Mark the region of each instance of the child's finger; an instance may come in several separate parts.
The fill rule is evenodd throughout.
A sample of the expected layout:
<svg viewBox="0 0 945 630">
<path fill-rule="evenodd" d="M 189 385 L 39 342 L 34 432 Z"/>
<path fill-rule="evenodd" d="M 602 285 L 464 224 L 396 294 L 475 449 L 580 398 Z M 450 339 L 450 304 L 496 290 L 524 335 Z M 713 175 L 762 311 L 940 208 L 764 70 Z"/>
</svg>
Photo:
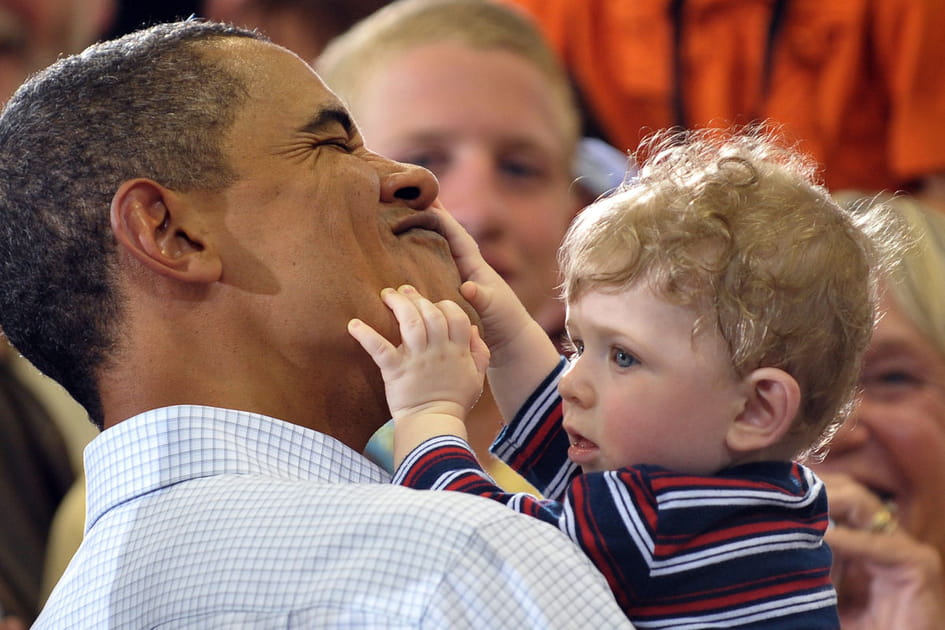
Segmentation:
<svg viewBox="0 0 945 630">
<path fill-rule="evenodd" d="M 482 316 L 486 314 L 494 292 L 491 288 L 472 281 L 467 280 L 460 286 L 460 293 L 478 313 Z"/>
<path fill-rule="evenodd" d="M 427 327 L 423 317 L 414 300 L 400 292 L 386 287 L 381 293 L 382 300 L 391 310 L 397 319 L 403 344 L 408 348 L 418 349 L 426 347 L 428 342 L 427 335 Z"/>
<path fill-rule="evenodd" d="M 396 348 L 386 339 L 369 325 L 356 318 L 348 322 L 347 329 L 349 333 L 369 355 L 377 366 L 383 370 L 391 367 L 396 364 L 398 358 Z"/>
<path fill-rule="evenodd" d="M 446 318 L 439 308 L 410 285 L 402 285 L 397 291 L 411 301 L 421 317 L 425 328 L 427 345 L 439 344 L 448 341 L 449 332 Z"/>
<path fill-rule="evenodd" d="M 469 345 L 471 354 L 479 374 L 484 375 L 489 365 L 491 354 L 487 345 L 480 335 L 478 327 L 470 324 L 470 336 Z"/>
<path fill-rule="evenodd" d="M 469 342 L 470 329 L 471 323 L 467 315 L 458 304 L 450 300 L 442 300 L 435 305 L 443 312 L 448 330 L 449 339 L 462 346 L 468 346 Z"/>
<path fill-rule="evenodd" d="M 449 212 L 439 204 L 434 204 L 432 209 L 438 216 L 440 230 L 447 239 L 453 256 L 460 271 L 461 277 L 465 280 L 474 271 L 481 256 L 478 244 L 473 238 Z"/>
</svg>

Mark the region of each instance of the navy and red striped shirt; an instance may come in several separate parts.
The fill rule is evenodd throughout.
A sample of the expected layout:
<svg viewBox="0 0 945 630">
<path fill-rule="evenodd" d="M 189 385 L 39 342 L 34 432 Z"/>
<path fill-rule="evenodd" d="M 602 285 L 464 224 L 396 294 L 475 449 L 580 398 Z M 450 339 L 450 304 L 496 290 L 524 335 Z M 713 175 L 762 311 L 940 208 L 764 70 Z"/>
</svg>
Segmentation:
<svg viewBox="0 0 945 630">
<path fill-rule="evenodd" d="M 460 491 L 487 497 L 558 527 L 583 549 L 608 580 L 620 605 L 639 629 L 760 628 L 783 630 L 839 628 L 835 592 L 830 580 L 831 553 L 822 538 L 827 526 L 827 500 L 822 482 L 808 469 L 798 463 L 773 461 L 739 465 L 710 476 L 683 475 L 656 466 L 640 466 L 584 475 L 567 457 L 568 439 L 561 426 L 561 404 L 556 389 L 563 362 L 531 397 L 493 445 L 493 451 L 544 493 L 547 499 L 501 490 L 483 470 L 467 443 L 453 436 L 438 437 L 421 444 L 401 464 L 393 481 L 416 488 Z"/>
</svg>

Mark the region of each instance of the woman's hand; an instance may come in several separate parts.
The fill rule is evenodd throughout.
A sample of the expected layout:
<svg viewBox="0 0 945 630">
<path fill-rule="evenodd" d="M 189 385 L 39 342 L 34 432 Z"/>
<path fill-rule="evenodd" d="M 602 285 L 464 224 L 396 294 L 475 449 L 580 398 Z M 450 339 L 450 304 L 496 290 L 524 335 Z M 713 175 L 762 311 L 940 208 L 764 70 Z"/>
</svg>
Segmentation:
<svg viewBox="0 0 945 630">
<path fill-rule="evenodd" d="M 827 488 L 832 524 L 825 537 L 834 555 L 833 578 L 838 594 L 842 630 L 885 630 L 893 628 L 908 628 L 912 630 L 939 630 L 945 626 L 945 582 L 941 557 L 933 547 L 918 541 L 897 524 L 893 506 L 887 506 L 872 492 L 844 474 L 821 474 Z"/>
</svg>

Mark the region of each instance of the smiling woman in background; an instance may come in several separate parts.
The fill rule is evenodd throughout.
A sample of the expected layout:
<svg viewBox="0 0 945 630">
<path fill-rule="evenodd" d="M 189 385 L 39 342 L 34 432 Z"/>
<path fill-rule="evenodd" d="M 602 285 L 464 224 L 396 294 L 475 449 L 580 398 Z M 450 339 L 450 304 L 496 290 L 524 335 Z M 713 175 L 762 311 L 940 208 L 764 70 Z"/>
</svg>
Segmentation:
<svg viewBox="0 0 945 630">
<path fill-rule="evenodd" d="M 836 525 L 826 536 L 835 556 L 834 578 L 838 589 L 843 630 L 906 628 L 913 630 L 941 629 L 945 617 L 945 580 L 942 575 L 945 549 L 945 355 L 945 216 L 925 209 L 905 196 L 890 200 L 915 233 L 917 243 L 905 255 L 897 274 L 888 282 L 881 306 L 884 312 L 865 357 L 861 381 L 861 399 L 857 409 L 831 443 L 828 456 L 815 469 L 827 484 L 831 513 Z"/>
</svg>

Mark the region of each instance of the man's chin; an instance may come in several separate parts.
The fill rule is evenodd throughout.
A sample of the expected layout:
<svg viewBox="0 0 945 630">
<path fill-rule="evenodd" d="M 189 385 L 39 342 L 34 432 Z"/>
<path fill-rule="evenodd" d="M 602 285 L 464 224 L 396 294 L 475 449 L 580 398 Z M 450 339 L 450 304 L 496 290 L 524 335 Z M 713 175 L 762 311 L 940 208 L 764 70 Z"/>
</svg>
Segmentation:
<svg viewBox="0 0 945 630">
<path fill-rule="evenodd" d="M 435 302 L 447 299 L 457 303 L 463 310 L 474 324 L 481 328 L 481 324 L 479 315 L 469 302 L 460 293 L 459 288 L 462 283 L 459 272 L 448 249 L 441 254 L 435 250 L 430 250 L 431 257 L 426 260 L 417 260 L 417 267 L 414 273 L 407 274 L 409 279 L 403 282 L 413 285 L 422 295 Z"/>
</svg>

